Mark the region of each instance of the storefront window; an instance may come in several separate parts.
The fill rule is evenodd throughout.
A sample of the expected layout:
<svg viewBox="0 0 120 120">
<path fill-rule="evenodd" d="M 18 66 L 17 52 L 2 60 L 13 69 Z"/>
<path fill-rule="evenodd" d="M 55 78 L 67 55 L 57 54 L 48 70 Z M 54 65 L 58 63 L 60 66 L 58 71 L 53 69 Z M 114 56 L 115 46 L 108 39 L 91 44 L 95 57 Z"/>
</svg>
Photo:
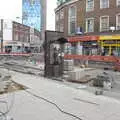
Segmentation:
<svg viewBox="0 0 120 120">
<path fill-rule="evenodd" d="M 98 44 L 95 40 L 95 42 L 91 41 L 87 41 L 89 42 L 83 42 L 83 54 L 86 55 L 98 55 L 98 48 L 99 50 Z"/>
<path fill-rule="evenodd" d="M 71 54 L 77 54 L 77 43 L 72 43 L 71 46 Z"/>
<path fill-rule="evenodd" d="M 102 45 L 101 50 L 102 48 L 102 55 L 105 56 L 120 56 L 120 46 L 119 45 L 120 41 L 118 40 L 103 40 L 101 44 Z"/>
</svg>

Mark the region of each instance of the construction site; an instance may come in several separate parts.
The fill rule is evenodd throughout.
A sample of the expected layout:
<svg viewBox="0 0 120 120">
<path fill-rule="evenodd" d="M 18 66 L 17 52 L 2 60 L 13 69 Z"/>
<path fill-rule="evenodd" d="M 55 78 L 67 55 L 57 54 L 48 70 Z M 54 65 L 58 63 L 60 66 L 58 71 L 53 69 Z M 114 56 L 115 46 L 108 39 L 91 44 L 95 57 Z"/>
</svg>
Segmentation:
<svg viewBox="0 0 120 120">
<path fill-rule="evenodd" d="M 0 5 L 1 5 L 0 10 L 0 63 L 0 120 L 120 120 L 120 11 L 120 0 L 17 0 L 5 1 L 1 0 Z M 9 11 L 13 9 L 13 13 Z"/>
<path fill-rule="evenodd" d="M 63 52 L 63 44 L 66 44 L 67 40 L 62 37 L 63 33 L 50 31 L 46 31 L 46 41 L 44 46 L 45 52 L 44 54 L 40 53 L 20 54 L 1 54 L 0 57 L 0 120 L 47 120 L 119 120 L 120 116 L 120 74 L 119 69 L 116 68 L 116 61 L 101 61 L 90 56 L 85 57 L 77 57 L 69 55 L 65 55 Z M 52 37 L 52 42 L 51 39 L 51 35 Z"/>
</svg>

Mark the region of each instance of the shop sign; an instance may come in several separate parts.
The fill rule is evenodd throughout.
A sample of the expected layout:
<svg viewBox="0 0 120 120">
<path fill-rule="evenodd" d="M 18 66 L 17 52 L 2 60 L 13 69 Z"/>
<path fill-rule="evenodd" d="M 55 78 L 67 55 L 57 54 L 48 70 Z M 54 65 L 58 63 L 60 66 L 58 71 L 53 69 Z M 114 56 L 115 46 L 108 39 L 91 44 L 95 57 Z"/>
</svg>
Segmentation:
<svg viewBox="0 0 120 120">
<path fill-rule="evenodd" d="M 81 37 L 72 37 L 68 38 L 68 41 L 71 42 L 78 42 L 91 41 L 95 41 L 99 40 L 99 37 L 97 36 L 83 36 Z"/>
<path fill-rule="evenodd" d="M 116 44 L 117 42 L 113 40 L 109 41 L 105 40 L 107 41 L 104 41 L 104 44 Z"/>
<path fill-rule="evenodd" d="M 100 36 L 99 40 L 119 40 L 120 38 L 120 36 Z"/>
</svg>

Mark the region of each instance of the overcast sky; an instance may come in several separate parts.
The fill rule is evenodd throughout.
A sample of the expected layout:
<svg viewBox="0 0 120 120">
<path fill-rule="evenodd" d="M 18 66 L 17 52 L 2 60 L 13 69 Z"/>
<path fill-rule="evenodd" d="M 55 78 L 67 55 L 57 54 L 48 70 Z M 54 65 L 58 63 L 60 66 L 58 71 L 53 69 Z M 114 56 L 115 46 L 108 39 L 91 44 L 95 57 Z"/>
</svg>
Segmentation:
<svg viewBox="0 0 120 120">
<path fill-rule="evenodd" d="M 18 17 L 22 16 L 22 0 L 0 0 L 0 18 L 10 19 L 15 20 L 20 22 L 22 20 L 19 20 L 15 18 Z M 54 10 L 56 7 L 56 0 L 47 0 L 47 29 L 50 30 L 54 30 L 55 28 L 55 17 Z"/>
</svg>

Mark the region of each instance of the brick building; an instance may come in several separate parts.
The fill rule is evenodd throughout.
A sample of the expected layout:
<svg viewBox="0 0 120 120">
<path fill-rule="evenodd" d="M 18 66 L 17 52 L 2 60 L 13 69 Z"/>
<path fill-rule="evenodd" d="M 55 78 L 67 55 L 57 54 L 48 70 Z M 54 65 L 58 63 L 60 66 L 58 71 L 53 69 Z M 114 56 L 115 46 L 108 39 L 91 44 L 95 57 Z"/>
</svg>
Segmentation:
<svg viewBox="0 0 120 120">
<path fill-rule="evenodd" d="M 55 11 L 56 17 L 56 31 L 60 31 L 62 32 L 64 31 L 65 36 L 71 35 L 72 33 L 72 35 L 76 33 L 76 29 L 79 27 L 84 28 L 84 18 L 85 20 L 84 15 L 85 13 L 83 12 L 85 12 L 83 7 L 82 7 L 84 4 L 84 0 L 83 1 L 75 0 L 71 0 L 73 1 L 66 2 L 57 7 Z"/>
<path fill-rule="evenodd" d="M 64 1 L 60 4 L 58 6 L 55 10 L 56 18 L 56 30 L 59 31 L 64 32 L 65 36 L 69 38 L 70 41 L 77 41 L 77 45 L 78 43 L 81 44 L 82 42 L 82 46 L 84 46 L 83 44 L 87 44 L 87 49 L 90 45 L 91 47 L 88 51 L 93 48 L 92 44 L 96 44 L 95 48 L 99 46 L 101 46 L 98 48 L 105 49 L 103 50 L 107 52 L 105 53 L 111 55 L 113 51 L 117 52 L 117 54 L 120 53 L 120 0 L 71 0 L 67 1 Z M 94 38 L 94 42 L 93 40 Z M 88 44 L 89 41 L 89 45 Z"/>
<path fill-rule="evenodd" d="M 30 49 L 31 48 L 36 49 L 36 53 L 38 50 L 38 52 L 40 51 L 41 41 L 41 35 L 39 31 L 35 29 L 30 27 L 14 21 L 9 20 L 5 20 L 3 19 L 1 20 L 0 21 L 0 52 L 7 52 L 9 50 L 11 52 L 27 52 L 26 50 Z"/>
</svg>

